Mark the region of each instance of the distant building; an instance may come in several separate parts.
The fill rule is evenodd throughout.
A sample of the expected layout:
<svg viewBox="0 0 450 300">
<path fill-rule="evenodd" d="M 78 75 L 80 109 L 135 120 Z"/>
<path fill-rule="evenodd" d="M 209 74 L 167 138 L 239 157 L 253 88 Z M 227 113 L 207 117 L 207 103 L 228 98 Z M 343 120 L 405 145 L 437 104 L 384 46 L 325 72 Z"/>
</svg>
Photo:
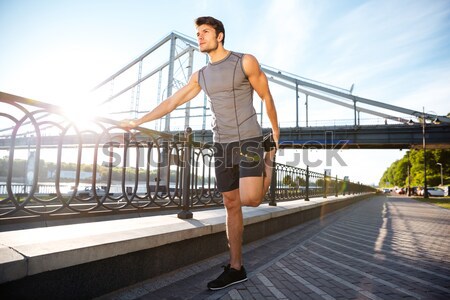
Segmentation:
<svg viewBox="0 0 450 300">
<path fill-rule="evenodd" d="M 60 178 L 63 179 L 75 179 L 76 177 L 76 171 L 61 170 L 60 173 Z M 83 180 L 88 180 L 92 179 L 93 174 L 92 172 L 80 171 L 80 179 Z M 48 171 L 48 178 L 51 179 L 55 179 L 56 175 L 56 171 Z M 96 176 L 96 180 L 100 180 L 100 178 L 101 178 L 99 173 L 97 173 Z"/>
</svg>

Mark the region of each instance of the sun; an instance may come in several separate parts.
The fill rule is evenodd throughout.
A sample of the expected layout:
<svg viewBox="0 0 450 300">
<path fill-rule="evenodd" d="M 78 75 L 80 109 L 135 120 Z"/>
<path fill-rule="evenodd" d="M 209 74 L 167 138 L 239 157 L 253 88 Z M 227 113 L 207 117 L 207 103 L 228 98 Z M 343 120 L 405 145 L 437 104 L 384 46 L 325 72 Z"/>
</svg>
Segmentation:
<svg viewBox="0 0 450 300">
<path fill-rule="evenodd" d="M 40 71 L 35 77 L 37 82 L 37 87 L 31 89 L 37 100 L 54 105 L 60 108 L 65 118 L 69 121 L 81 127 L 89 126 L 98 116 L 103 114 L 103 109 L 98 106 L 98 101 L 95 101 L 93 93 L 89 90 L 100 80 L 98 75 L 103 66 L 94 62 L 95 55 L 91 53 L 75 47 L 67 48 L 63 48 L 42 56 L 40 62 L 46 64 L 42 65 L 39 64 L 32 68 Z"/>
<path fill-rule="evenodd" d="M 98 118 L 101 117 L 99 113 L 101 110 L 92 100 L 88 94 L 84 94 L 86 95 L 81 95 L 70 100 L 65 102 L 63 107 L 61 107 L 64 116 L 67 120 L 75 125 L 79 128 L 85 130 L 90 128 L 94 122 L 98 122 Z"/>
</svg>

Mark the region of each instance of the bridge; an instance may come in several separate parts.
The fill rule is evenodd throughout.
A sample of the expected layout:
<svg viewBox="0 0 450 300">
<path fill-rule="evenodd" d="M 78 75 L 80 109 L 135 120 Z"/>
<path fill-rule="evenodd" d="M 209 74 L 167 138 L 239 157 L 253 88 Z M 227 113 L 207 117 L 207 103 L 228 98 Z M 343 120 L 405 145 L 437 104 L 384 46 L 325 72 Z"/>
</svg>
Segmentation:
<svg viewBox="0 0 450 300">
<path fill-rule="evenodd" d="M 69 160 L 75 161 L 76 177 L 68 181 L 72 187 L 78 188 L 81 184 L 80 177 L 83 162 L 91 155 L 89 161 L 93 168 L 88 168 L 93 179 L 99 176 L 98 172 L 104 173 L 102 182 L 91 181 L 91 190 L 95 191 L 100 184 L 109 193 L 117 196 L 105 196 L 103 200 L 126 200 L 131 206 L 134 198 L 147 197 L 154 193 L 145 205 L 150 206 L 154 204 L 161 188 L 169 194 L 168 203 L 178 200 L 174 205 L 181 205 L 183 150 L 186 146 L 185 128 L 192 128 L 191 147 L 196 149 L 195 159 L 210 160 L 211 152 L 208 147 L 212 141 L 212 134 L 206 125 L 211 117 L 207 103 L 206 95 L 202 93 L 161 120 L 153 123 L 154 128 L 142 127 L 127 133 L 119 127 L 117 119 L 135 118 L 145 113 L 187 82 L 193 71 L 205 65 L 205 55 L 198 51 L 197 42 L 193 39 L 176 32 L 172 32 L 138 57 L 93 88 L 91 97 L 93 106 L 102 108 L 94 119 L 79 122 L 67 116 L 67 112 L 60 107 L 31 99 L 0 92 L 0 104 L 2 108 L 0 115 L 0 150 L 10 155 L 7 164 L 8 172 L 2 181 L 12 184 L 17 163 L 13 154 L 24 156 L 28 178 L 21 179 L 24 196 L 35 193 L 46 174 L 39 174 L 39 161 L 44 157 L 52 157 L 57 169 L 53 171 L 56 186 L 61 185 L 61 171 L 67 155 L 72 156 Z M 429 113 L 397 106 L 354 95 L 351 88 L 345 89 L 308 79 L 263 65 L 262 70 L 267 74 L 274 95 L 292 95 L 290 102 L 295 109 L 289 109 L 289 114 L 282 113 L 280 147 L 284 149 L 398 149 L 447 148 L 450 144 L 450 119 L 444 114 Z M 332 120 L 332 124 L 317 124 L 310 116 L 309 104 L 314 100 L 338 106 L 350 111 L 353 117 L 350 121 Z M 255 104 L 262 129 L 267 132 L 262 101 Z M 205 188 L 205 179 L 209 178 L 207 191 L 213 191 L 215 187 L 209 170 L 199 174 L 204 182 L 200 185 Z M 147 177 L 147 189 L 140 188 L 139 168 L 154 174 Z M 5 214 L 23 210 L 10 189 L 8 199 L 17 207 Z M 303 179 L 296 184 L 299 189 L 311 170 L 298 171 Z M 113 175 L 112 167 L 122 167 L 126 171 L 121 175 Z M 114 176 L 121 179 L 113 194 L 111 182 Z M 201 195 L 208 195 L 208 201 L 214 198 L 214 193 L 199 191 Z M 52 193 L 58 199 L 64 198 L 58 188 Z M 126 172 L 133 172 L 131 182 L 126 184 Z M 361 114 L 378 118 L 376 122 L 362 118 Z M 178 166 L 175 177 L 170 170 L 171 166 Z M 314 175 L 320 182 L 326 180 L 322 175 Z M 94 210 L 105 203 L 90 206 L 89 210 Z M 75 189 L 71 199 L 79 200 Z M 32 215 L 46 215 L 39 211 L 32 211 Z M 147 99 L 156 99 L 155 103 Z M 112 206 L 106 210 L 115 210 Z M 130 188 L 132 197 L 128 196 Z M 299 104 L 304 101 L 305 107 Z M 280 187 L 286 183 L 281 181 Z M 109 166 L 110 170 L 102 169 Z"/>
<path fill-rule="evenodd" d="M 327 149 L 345 143 L 345 149 L 400 149 L 417 148 L 422 146 L 424 135 L 428 148 L 442 148 L 449 145 L 450 137 L 450 119 L 446 116 L 447 112 L 439 114 L 405 108 L 351 94 L 353 88 L 344 89 L 298 76 L 263 64 L 262 69 L 266 74 L 275 92 L 274 99 L 285 98 L 277 96 L 277 92 L 284 96 L 290 93 L 292 97 L 284 105 L 289 106 L 288 114 L 284 114 L 281 123 L 281 147 L 317 147 L 318 143 Z M 123 118 L 136 117 L 147 112 L 164 98 L 171 95 L 173 91 L 185 84 L 194 70 L 199 68 L 205 64 L 204 55 L 199 53 L 196 40 L 174 31 L 157 43 L 147 51 L 95 87 L 93 91 L 96 95 L 103 96 L 102 104 L 110 108 L 112 113 Z M 193 127 L 196 139 L 206 142 L 211 142 L 211 135 L 207 126 L 207 121 L 210 116 L 206 96 L 202 94 L 195 99 L 181 107 L 161 121 L 155 123 L 155 129 L 162 129 L 166 132 L 182 131 L 185 127 Z M 310 116 L 309 105 L 313 101 L 322 101 L 327 105 L 348 109 L 354 118 L 344 125 L 338 120 L 329 121 L 340 124 L 327 124 L 315 125 Z M 157 52 L 163 49 L 169 49 L 169 58 L 144 74 L 143 69 L 157 56 Z M 153 90 L 158 92 L 152 95 L 147 93 L 145 97 L 146 105 L 141 102 L 143 88 L 150 90 L 152 77 L 153 79 Z M 255 103 L 261 124 L 265 125 L 262 103 Z M 366 120 L 361 115 L 379 118 Z M 130 103 L 129 107 L 120 106 L 119 103 Z M 131 71 L 138 75 L 134 77 L 128 75 Z M 149 99 L 157 99 L 156 104 Z M 120 81 L 120 87 L 116 86 Z M 305 106 L 300 105 L 304 101 Z"/>
<path fill-rule="evenodd" d="M 133 200 L 152 195 L 150 201 L 135 208 L 153 206 L 162 189 L 169 197 L 162 203 L 182 204 L 183 161 L 186 138 L 185 128 L 192 128 L 190 147 L 197 149 L 195 156 L 198 161 L 210 161 L 211 153 L 208 147 L 212 141 L 212 134 L 207 125 L 210 115 L 206 95 L 202 93 L 163 119 L 153 123 L 154 128 L 140 127 L 136 131 L 127 132 L 118 127 L 118 119 L 139 117 L 186 83 L 193 71 L 206 63 L 204 54 L 199 53 L 196 40 L 173 31 L 141 55 L 100 83 L 92 91 L 92 104 L 102 108 L 94 119 L 86 120 L 81 124 L 60 107 L 42 102 L 0 92 L 0 102 L 2 106 L 0 136 L 0 150 L 9 155 L 5 167 L 9 170 L 4 176 L 4 182 L 11 184 L 20 172 L 16 170 L 14 155 L 25 156 L 26 162 L 22 169 L 29 173 L 29 178 L 21 179 L 23 194 L 28 196 L 26 203 L 33 200 L 32 194 L 45 187 L 43 178 L 50 179 L 46 174 L 39 174 L 39 159 L 51 157 L 56 167 L 52 172 L 57 187 L 61 184 L 61 169 L 66 156 L 72 156 L 76 176 L 65 185 L 75 187 L 69 201 L 84 202 L 77 197 L 83 163 L 87 159 L 94 167 L 90 169 L 92 181 L 90 190 L 96 191 L 99 185 L 105 188 L 103 201 L 125 200 L 133 207 Z M 275 93 L 282 95 L 292 94 L 291 100 L 287 99 L 290 114 L 283 114 L 281 125 L 280 147 L 286 149 L 398 149 L 447 148 L 450 144 L 450 119 L 445 115 L 399 107 L 352 94 L 352 88 L 345 89 L 308 79 L 267 66 L 262 65 Z M 318 124 L 310 118 L 309 103 L 314 100 L 348 109 L 354 117 L 349 123 L 342 123 L 338 120 L 331 120 L 334 124 Z M 197 175 L 203 180 L 199 186 L 209 192 L 197 191 L 209 200 L 197 202 L 202 205 L 215 198 L 213 177 L 207 165 L 207 171 Z M 6 215 L 21 211 L 24 205 L 8 190 L 9 197 L 7 201 L 14 203 L 12 210 L 7 210 Z M 264 128 L 266 123 L 262 102 L 255 102 L 259 120 Z M 297 184 L 298 191 L 312 170 L 301 170 L 296 176 L 301 179 Z M 106 206 L 101 202 L 90 206 L 87 210 L 92 211 L 101 207 L 113 211 L 116 206 Z M 140 187 L 140 183 L 145 177 L 139 169 L 144 169 L 153 174 L 145 179 L 147 188 Z M 122 175 L 112 175 L 112 167 L 121 167 L 125 170 Z M 60 201 L 65 197 L 58 188 L 51 192 Z M 120 183 L 111 192 L 113 177 L 122 178 Z M 361 114 L 370 115 L 378 118 L 378 123 L 362 118 Z M 38 210 L 30 213 L 35 216 L 49 215 Z M 99 172 L 104 174 L 101 182 L 96 182 Z M 321 184 L 327 178 L 315 174 Z M 61 205 L 73 212 L 79 211 L 66 205 Z M 300 101 L 305 101 L 305 108 L 301 109 Z M 56 206 L 52 213 L 59 211 L 61 207 Z M 133 179 L 128 184 L 126 175 Z M 147 100 L 155 99 L 156 103 Z"/>
<path fill-rule="evenodd" d="M 353 88 L 345 89 L 312 80 L 267 66 L 261 65 L 262 70 L 266 73 L 274 91 L 284 96 L 291 93 L 291 100 L 287 100 L 288 114 L 283 113 L 281 124 L 280 148 L 357 149 L 399 149 L 422 148 L 425 140 L 427 148 L 446 148 L 450 143 L 450 121 L 445 112 L 439 114 L 405 108 L 351 94 Z M 196 40 L 173 31 L 141 55 L 100 83 L 92 91 L 93 106 L 101 107 L 101 114 L 116 119 L 135 118 L 145 113 L 186 83 L 194 69 L 198 69 L 206 63 L 205 56 L 198 51 Z M 211 117 L 205 93 L 200 95 L 161 120 L 154 122 L 154 130 L 176 135 L 188 127 L 193 128 L 194 140 L 204 143 L 211 143 L 212 135 L 207 125 Z M 354 118 L 345 120 L 329 120 L 327 124 L 318 124 L 310 118 L 309 105 L 313 101 L 321 101 L 325 104 L 347 109 Z M 40 147 L 57 147 L 60 138 L 47 133 L 40 141 Z M 16 136 L 15 147 L 25 148 L 30 146 L 31 133 Z M 260 101 L 254 103 L 263 128 L 267 122 L 264 118 L 263 106 Z M 8 149 L 10 143 L 6 127 L 0 141 L 0 149 Z M 20 101 L 25 104 L 29 100 L 2 93 L 1 98 L 5 101 Z M 65 134 L 65 144 L 70 145 L 77 144 L 78 135 Z M 85 142 L 87 147 L 89 137 L 85 136 Z M 367 115 L 373 118 L 366 119 Z M 301 101 L 305 104 L 303 109 Z M 42 104 L 43 109 L 47 108 Z"/>
<path fill-rule="evenodd" d="M 342 126 L 303 127 L 295 128 L 281 128 L 280 133 L 280 149 L 338 149 L 423 149 L 423 127 L 419 124 L 415 126 L 407 126 L 400 124 L 382 125 Z M 429 149 L 444 149 L 449 147 L 450 135 L 450 125 L 445 125 L 428 124 L 425 135 L 426 142 Z M 208 130 L 193 130 L 194 141 L 205 143 L 212 143 L 212 132 Z M 44 148 L 56 148 L 60 141 L 60 136 L 46 136 L 42 137 L 40 146 Z M 15 145 L 16 149 L 25 149 L 35 145 L 30 144 L 30 137 L 18 137 L 15 141 Z M 75 135 L 65 136 L 65 146 L 69 147 L 77 144 L 79 138 Z M 95 143 L 95 135 L 84 135 L 84 147 L 92 147 Z M 0 139 L 0 149 L 6 150 L 10 148 L 11 142 L 8 138 Z M 177 130 L 169 133 L 174 135 L 181 134 Z"/>
</svg>

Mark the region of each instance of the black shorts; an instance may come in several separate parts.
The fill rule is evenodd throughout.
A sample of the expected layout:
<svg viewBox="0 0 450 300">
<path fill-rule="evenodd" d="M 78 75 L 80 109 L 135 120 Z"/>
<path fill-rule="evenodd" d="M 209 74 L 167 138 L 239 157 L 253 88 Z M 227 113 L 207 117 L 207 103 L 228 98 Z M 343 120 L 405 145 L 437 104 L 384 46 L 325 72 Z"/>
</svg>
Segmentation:
<svg viewBox="0 0 450 300">
<path fill-rule="evenodd" d="M 239 179 L 245 177 L 261 177 L 264 172 L 264 150 L 262 146 L 263 136 L 247 139 L 240 142 L 224 143 L 214 143 L 215 172 L 217 185 L 219 192 L 224 192 L 233 190 L 239 188 Z"/>
</svg>

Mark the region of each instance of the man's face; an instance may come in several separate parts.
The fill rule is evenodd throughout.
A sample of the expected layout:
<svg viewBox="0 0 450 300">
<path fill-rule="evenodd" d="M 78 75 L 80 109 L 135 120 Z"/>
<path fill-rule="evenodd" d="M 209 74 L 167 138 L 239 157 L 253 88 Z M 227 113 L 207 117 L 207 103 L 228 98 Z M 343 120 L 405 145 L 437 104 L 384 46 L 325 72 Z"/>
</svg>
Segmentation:
<svg viewBox="0 0 450 300">
<path fill-rule="evenodd" d="M 215 29 L 212 26 L 205 24 L 197 27 L 197 39 L 199 46 L 200 51 L 204 53 L 208 53 L 217 49 L 218 47 L 218 38 L 216 35 Z"/>
</svg>

